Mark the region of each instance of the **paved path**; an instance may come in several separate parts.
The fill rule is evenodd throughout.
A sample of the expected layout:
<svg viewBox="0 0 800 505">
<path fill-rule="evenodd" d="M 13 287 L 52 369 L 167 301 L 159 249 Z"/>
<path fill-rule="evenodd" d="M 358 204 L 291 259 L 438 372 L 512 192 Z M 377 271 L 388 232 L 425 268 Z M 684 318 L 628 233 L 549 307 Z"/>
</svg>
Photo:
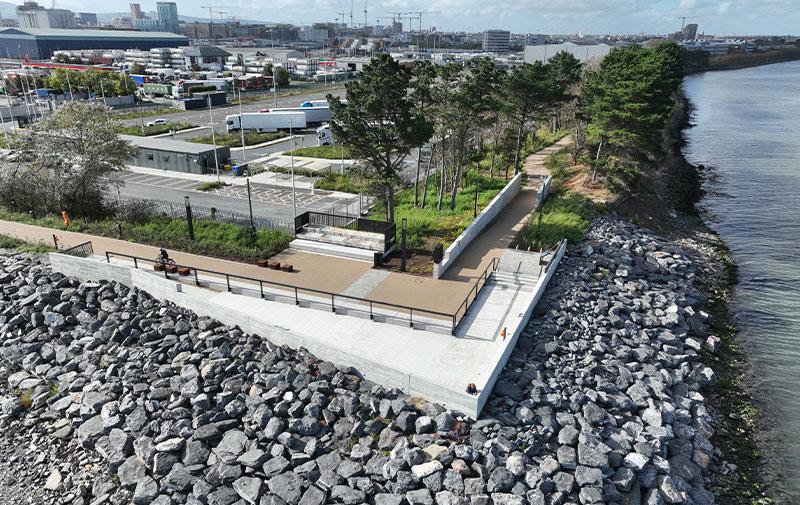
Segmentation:
<svg viewBox="0 0 800 505">
<path fill-rule="evenodd" d="M 493 257 L 500 257 L 522 228 L 533 211 L 536 207 L 536 195 L 542 181 L 540 176 L 549 174 L 543 163 L 549 155 L 562 149 L 571 143 L 571 137 L 567 136 L 558 142 L 527 157 L 524 164 L 524 168 L 530 176 L 516 198 L 509 203 L 500 216 L 473 241 L 444 275 L 444 279 L 459 281 L 473 280 L 483 273 Z"/>
</svg>

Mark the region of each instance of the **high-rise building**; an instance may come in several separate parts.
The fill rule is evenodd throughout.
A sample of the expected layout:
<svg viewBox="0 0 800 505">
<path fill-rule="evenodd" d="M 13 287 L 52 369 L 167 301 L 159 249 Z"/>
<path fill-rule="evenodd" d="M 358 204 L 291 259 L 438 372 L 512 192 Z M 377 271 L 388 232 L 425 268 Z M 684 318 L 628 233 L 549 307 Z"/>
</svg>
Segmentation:
<svg viewBox="0 0 800 505">
<path fill-rule="evenodd" d="M 139 20 L 145 18 L 141 10 L 141 7 L 139 3 L 130 3 L 130 11 L 131 19 L 134 24 Z"/>
<path fill-rule="evenodd" d="M 49 29 L 66 29 L 77 28 L 76 18 L 72 11 L 65 9 L 48 9 L 39 5 L 34 1 L 27 1 L 22 5 L 17 7 L 16 11 L 18 22 L 20 28 Z"/>
<path fill-rule="evenodd" d="M 681 39 L 686 41 L 695 39 L 697 35 L 698 25 L 699 24 L 692 23 L 685 25 L 682 31 L 681 35 Z"/>
<path fill-rule="evenodd" d="M 177 33 L 179 29 L 179 20 L 176 2 L 156 2 L 157 18 L 161 31 Z"/>
<path fill-rule="evenodd" d="M 510 50 L 510 31 L 502 30 L 487 30 L 483 35 L 483 50 L 488 52 L 499 53 L 508 53 Z"/>
</svg>

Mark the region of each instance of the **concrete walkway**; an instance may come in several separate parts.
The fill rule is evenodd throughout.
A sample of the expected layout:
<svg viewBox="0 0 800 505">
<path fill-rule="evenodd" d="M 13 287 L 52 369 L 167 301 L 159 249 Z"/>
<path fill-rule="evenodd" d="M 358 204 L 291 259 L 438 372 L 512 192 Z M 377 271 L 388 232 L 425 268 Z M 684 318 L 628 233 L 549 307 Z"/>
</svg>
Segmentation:
<svg viewBox="0 0 800 505">
<path fill-rule="evenodd" d="M 493 258 L 502 256 L 504 252 L 527 221 L 536 206 L 536 196 L 542 180 L 539 176 L 549 174 L 544 165 L 545 159 L 551 154 L 559 151 L 571 143 L 571 137 L 567 136 L 556 143 L 527 157 L 524 163 L 524 167 L 529 177 L 516 198 L 510 202 L 499 217 L 474 240 L 447 271 L 442 278 L 454 281 L 472 281 L 482 274 Z"/>
</svg>

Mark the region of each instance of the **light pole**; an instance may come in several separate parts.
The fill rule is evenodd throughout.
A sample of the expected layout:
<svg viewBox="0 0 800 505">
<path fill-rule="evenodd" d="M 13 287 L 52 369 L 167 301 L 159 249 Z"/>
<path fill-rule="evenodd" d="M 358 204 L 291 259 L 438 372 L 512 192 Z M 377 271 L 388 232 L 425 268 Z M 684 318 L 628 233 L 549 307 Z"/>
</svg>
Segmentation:
<svg viewBox="0 0 800 505">
<path fill-rule="evenodd" d="M 295 184 L 294 171 L 294 152 L 295 144 L 293 135 L 292 122 L 291 117 L 289 120 L 290 138 L 292 150 L 290 151 L 291 161 L 291 171 L 292 193 L 293 217 L 294 218 L 297 216 L 296 207 Z"/>
<path fill-rule="evenodd" d="M 212 136 L 212 140 L 214 152 L 215 164 L 215 168 L 218 182 L 220 178 L 219 167 L 219 160 L 218 156 L 214 125 L 213 120 L 213 116 L 211 104 L 211 96 L 209 93 L 207 96 L 208 102 L 210 121 L 210 125 Z M 240 122 L 240 128 L 241 126 L 241 120 Z"/>
<path fill-rule="evenodd" d="M 101 79 L 99 82 L 100 82 L 101 91 L 104 105 L 107 106 L 106 96 L 105 96 L 103 83 Z"/>
<path fill-rule="evenodd" d="M 243 159 L 243 163 L 247 163 L 246 157 L 246 153 L 245 136 L 242 119 L 242 89 L 240 86 L 239 101 L 239 124 L 241 137 L 242 155 Z"/>
</svg>

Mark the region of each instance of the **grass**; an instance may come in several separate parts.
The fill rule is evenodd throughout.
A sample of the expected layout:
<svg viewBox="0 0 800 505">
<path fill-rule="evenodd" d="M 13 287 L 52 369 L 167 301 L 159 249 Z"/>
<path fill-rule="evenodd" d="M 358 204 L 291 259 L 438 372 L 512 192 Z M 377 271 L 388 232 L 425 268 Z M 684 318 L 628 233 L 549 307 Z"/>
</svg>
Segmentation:
<svg viewBox="0 0 800 505">
<path fill-rule="evenodd" d="M 283 132 L 275 132 L 259 133 L 251 132 L 245 134 L 245 145 L 251 146 L 278 139 L 288 136 Z M 216 143 L 221 146 L 238 147 L 242 146 L 240 132 L 230 132 L 228 133 L 216 135 Z M 205 135 L 189 139 L 190 142 L 206 144 L 213 144 L 213 140 L 211 135 Z"/>
<path fill-rule="evenodd" d="M 120 120 L 137 119 L 141 117 L 149 117 L 184 112 L 183 110 L 175 108 L 151 108 L 153 109 L 142 108 L 141 113 L 137 110 L 133 112 L 119 113 L 113 114 L 115 118 Z"/>
<path fill-rule="evenodd" d="M 196 189 L 200 191 L 205 191 L 222 187 L 229 186 L 229 184 L 223 181 L 208 181 L 199 185 Z"/>
<path fill-rule="evenodd" d="M 353 154 L 348 146 L 311 146 L 307 147 L 304 147 L 283 153 L 285 155 L 289 155 L 293 153 L 295 156 L 304 157 L 320 158 L 334 160 L 338 160 L 342 159 L 342 151 L 343 153 L 344 159 L 352 159 Z"/>
<path fill-rule="evenodd" d="M 158 125 L 146 126 L 144 128 L 144 134 L 141 125 L 122 126 L 118 129 L 119 133 L 130 135 L 143 136 L 149 136 L 162 134 L 171 132 L 173 129 L 177 132 L 183 130 L 193 128 L 197 126 L 189 123 L 182 122 L 180 123 L 170 123 Z"/>
<path fill-rule="evenodd" d="M 445 248 L 463 232 L 474 219 L 475 195 L 474 173 L 467 176 L 471 182 L 466 188 L 459 190 L 454 210 L 449 209 L 449 193 L 445 195 L 441 210 L 436 210 L 437 190 L 434 184 L 429 184 L 426 208 L 418 208 L 413 206 L 414 194 L 414 187 L 399 191 L 396 197 L 395 220 L 398 224 L 407 218 L 407 242 L 409 248 L 431 250 L 437 242 L 441 242 Z M 482 175 L 479 177 L 478 212 L 485 208 L 507 183 L 504 179 L 491 179 Z M 385 206 L 379 202 L 370 213 L 370 218 L 386 220 Z M 435 175 L 431 174 L 431 179 L 435 180 Z"/>
<path fill-rule="evenodd" d="M 19 398 L 19 402 L 23 409 L 28 410 L 32 405 L 32 393 L 33 393 L 32 389 L 27 389 L 20 392 Z"/>
<path fill-rule="evenodd" d="M 566 184 L 571 175 L 569 168 L 571 159 L 567 150 L 551 154 L 545 161 L 545 165 L 552 175 L 551 192 L 549 197 L 539 211 L 535 211 L 514 241 L 512 245 L 527 249 L 550 249 L 565 237 L 569 243 L 577 243 L 583 238 L 596 213 L 596 208 L 590 199 L 578 193 L 569 190 Z"/>
<path fill-rule="evenodd" d="M 133 242 L 152 245 L 185 252 L 250 262 L 262 257 L 268 257 L 284 250 L 292 239 L 291 234 L 278 230 L 268 230 L 258 229 L 254 236 L 250 228 L 216 221 L 194 220 L 195 241 L 188 239 L 188 225 L 185 219 L 154 218 L 145 223 L 121 222 L 122 237 L 119 236 L 118 221 L 110 219 L 91 221 L 73 219 L 69 227 L 65 227 L 59 216 L 51 215 L 33 219 L 29 214 L 11 212 L 0 208 L 0 219 L 19 222 L 61 230 L 66 230 L 114 238 L 120 238 Z"/>
<path fill-rule="evenodd" d="M 315 188 L 323 190 L 351 193 L 360 193 L 366 190 L 366 184 L 361 178 L 353 174 L 347 174 L 327 173 L 320 179 L 315 182 Z"/>
<path fill-rule="evenodd" d="M 20 252 L 42 254 L 55 251 L 56 249 L 43 243 L 37 243 L 35 244 L 26 242 L 6 235 L 0 235 L 0 249 L 15 249 Z"/>
</svg>

